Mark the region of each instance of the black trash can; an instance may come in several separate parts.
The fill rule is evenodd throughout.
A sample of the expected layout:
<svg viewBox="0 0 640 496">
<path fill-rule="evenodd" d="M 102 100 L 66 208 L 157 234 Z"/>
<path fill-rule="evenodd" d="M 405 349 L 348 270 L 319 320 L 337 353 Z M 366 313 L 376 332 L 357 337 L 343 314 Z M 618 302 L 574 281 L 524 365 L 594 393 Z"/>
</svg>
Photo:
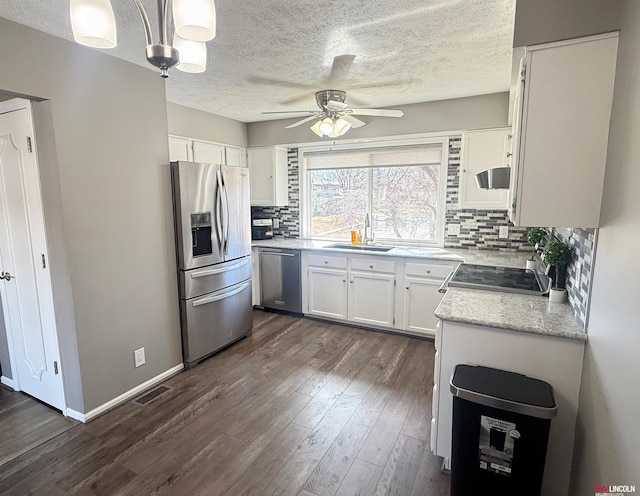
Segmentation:
<svg viewBox="0 0 640 496">
<path fill-rule="evenodd" d="M 450 389 L 454 395 L 453 402 L 452 449 L 451 460 L 451 496 L 487 495 L 496 496 L 506 495 L 531 496 L 540 496 L 551 418 L 557 414 L 557 408 L 552 387 L 548 383 L 519 374 L 481 366 L 457 365 L 450 383 Z"/>
</svg>

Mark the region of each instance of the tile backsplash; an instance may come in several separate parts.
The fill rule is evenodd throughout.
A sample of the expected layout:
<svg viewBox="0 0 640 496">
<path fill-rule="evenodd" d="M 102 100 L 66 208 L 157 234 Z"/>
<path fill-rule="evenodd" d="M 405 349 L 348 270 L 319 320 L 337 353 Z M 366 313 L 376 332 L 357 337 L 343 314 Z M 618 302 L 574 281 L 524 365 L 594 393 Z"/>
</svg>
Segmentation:
<svg viewBox="0 0 640 496">
<path fill-rule="evenodd" d="M 458 207 L 459 197 L 458 197 L 460 173 L 460 166 L 461 136 L 450 136 L 449 141 L 449 155 L 447 173 L 446 224 L 460 224 L 460 234 L 451 237 L 445 231 L 444 246 L 450 248 L 486 249 L 491 250 L 516 251 L 529 251 L 533 250 L 526 240 L 528 228 L 515 227 L 509 222 L 507 210 L 462 209 Z M 509 226 L 509 239 L 499 239 L 499 230 L 500 226 Z"/>
<path fill-rule="evenodd" d="M 456 236 L 445 236 L 444 247 L 496 250 L 523 250 L 528 251 L 532 249 L 526 242 L 526 228 L 516 228 L 509 223 L 506 210 L 486 210 L 458 209 L 458 192 L 460 164 L 461 135 L 450 136 L 449 145 L 449 152 L 446 201 L 446 223 L 455 223 L 460 224 L 460 234 Z M 291 238 L 300 237 L 300 196 L 299 173 L 299 157 L 297 148 L 290 148 L 288 152 L 289 205 L 285 207 L 252 207 L 252 217 L 270 217 L 279 222 L 279 226 L 274 228 L 274 234 Z M 509 239 L 498 239 L 499 227 L 510 225 Z"/>
<path fill-rule="evenodd" d="M 531 252 L 532 248 L 527 242 L 526 238 L 529 227 L 515 227 L 509 222 L 506 210 L 462 209 L 458 207 L 458 194 L 460 171 L 461 135 L 450 136 L 447 173 L 446 214 L 446 224 L 460 224 L 460 234 L 453 236 L 445 235 L 444 246 L 448 248 L 461 248 L 482 250 L 523 251 Z M 548 232 L 574 248 L 574 257 L 568 268 L 567 277 L 567 290 L 569 303 L 578 319 L 585 324 L 588 309 L 591 279 L 597 235 L 597 229 L 565 228 L 547 228 Z M 274 228 L 274 235 L 292 238 L 300 237 L 300 203 L 299 156 L 297 148 L 290 148 L 288 152 L 288 187 L 289 205 L 285 207 L 252 207 L 252 217 L 270 217 L 279 222 L 279 226 Z M 499 230 L 500 226 L 509 226 L 509 239 L 499 239 Z"/>
<path fill-rule="evenodd" d="M 284 207 L 252 207 L 252 219 L 258 217 L 269 217 L 279 222 L 279 226 L 274 228 L 274 235 L 290 238 L 296 238 L 300 236 L 300 198 L 299 169 L 298 148 L 289 148 L 288 153 L 288 206 Z"/>
<path fill-rule="evenodd" d="M 550 232 L 558 239 L 573 248 L 573 258 L 568 267 L 566 285 L 569 304 L 577 318 L 585 325 L 589 306 L 589 299 L 598 229 L 566 228 L 549 228 Z"/>
</svg>

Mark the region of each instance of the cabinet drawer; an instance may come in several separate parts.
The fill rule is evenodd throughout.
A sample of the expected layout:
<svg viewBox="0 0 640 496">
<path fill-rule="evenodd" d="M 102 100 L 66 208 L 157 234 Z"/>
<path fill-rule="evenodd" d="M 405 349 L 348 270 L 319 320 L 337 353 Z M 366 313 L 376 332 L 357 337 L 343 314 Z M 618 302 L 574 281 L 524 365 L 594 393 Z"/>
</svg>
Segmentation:
<svg viewBox="0 0 640 496">
<path fill-rule="evenodd" d="M 388 260 L 384 260 L 380 258 L 351 258 L 351 270 L 371 271 L 391 273 L 395 273 L 395 262 Z"/>
<path fill-rule="evenodd" d="M 347 269 L 347 258 L 338 256 L 319 254 L 309 254 L 308 259 L 308 265 L 310 266 L 325 267 L 336 268 L 340 268 Z"/>
<path fill-rule="evenodd" d="M 411 262 L 405 263 L 405 274 L 411 276 L 417 276 L 441 279 L 444 280 L 454 269 L 454 265 L 445 265 Z"/>
</svg>

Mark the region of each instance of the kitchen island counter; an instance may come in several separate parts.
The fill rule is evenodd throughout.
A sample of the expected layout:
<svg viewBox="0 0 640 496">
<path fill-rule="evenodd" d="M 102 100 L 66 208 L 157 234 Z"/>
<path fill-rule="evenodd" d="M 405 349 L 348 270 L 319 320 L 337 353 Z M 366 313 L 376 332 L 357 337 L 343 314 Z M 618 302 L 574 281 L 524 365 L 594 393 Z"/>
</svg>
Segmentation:
<svg viewBox="0 0 640 496">
<path fill-rule="evenodd" d="M 569 305 L 565 303 L 550 303 L 548 297 L 492 291 L 457 288 L 449 287 L 444 297 L 434 313 L 440 319 L 455 322 L 558 337 L 586 341 L 587 335 L 582 325 L 574 315 Z"/>
</svg>

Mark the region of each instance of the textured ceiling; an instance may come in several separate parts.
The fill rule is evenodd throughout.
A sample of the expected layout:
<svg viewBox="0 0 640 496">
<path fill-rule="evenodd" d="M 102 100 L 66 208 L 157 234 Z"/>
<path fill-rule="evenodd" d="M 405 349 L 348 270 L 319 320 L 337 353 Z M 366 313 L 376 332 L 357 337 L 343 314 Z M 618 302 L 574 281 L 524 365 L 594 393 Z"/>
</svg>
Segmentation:
<svg viewBox="0 0 640 496">
<path fill-rule="evenodd" d="M 358 107 L 383 107 L 507 91 L 510 84 L 511 61 L 515 0 L 370 0 L 314 1 L 308 0 L 216 0 L 217 37 L 208 43 L 208 68 L 205 74 L 186 74 L 172 69 L 167 83 L 167 97 L 169 101 L 245 122 L 250 122 L 292 116 L 262 115 L 262 111 L 315 110 L 314 91 L 328 88 L 347 90 L 347 102 Z M 0 0 L 0 16 L 67 39 L 72 39 L 68 10 L 69 0 Z M 118 47 L 107 53 L 150 68 L 144 59 L 144 31 L 133 0 L 112 0 L 118 31 Z M 156 1 L 144 0 L 151 18 L 155 19 Z"/>
</svg>

